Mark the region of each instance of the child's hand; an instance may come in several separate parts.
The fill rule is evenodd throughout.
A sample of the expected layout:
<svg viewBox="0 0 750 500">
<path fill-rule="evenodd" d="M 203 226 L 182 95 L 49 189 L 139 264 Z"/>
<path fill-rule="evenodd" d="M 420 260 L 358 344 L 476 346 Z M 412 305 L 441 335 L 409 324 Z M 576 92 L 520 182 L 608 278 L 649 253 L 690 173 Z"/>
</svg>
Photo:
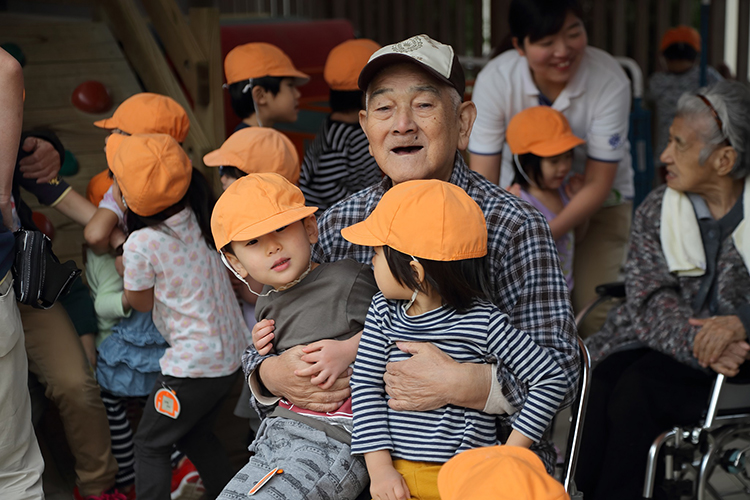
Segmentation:
<svg viewBox="0 0 750 500">
<path fill-rule="evenodd" d="M 308 368 L 295 371 L 295 375 L 302 377 L 311 376 L 311 384 L 319 386 L 323 389 L 329 389 L 341 374 L 348 370 L 349 365 L 355 361 L 357 347 L 362 334 L 358 334 L 346 341 L 339 341 L 327 339 L 312 343 L 302 348 L 305 354 L 301 356 L 301 360 L 311 364 Z"/>
<path fill-rule="evenodd" d="M 583 187 L 585 183 L 585 177 L 581 174 L 572 174 L 567 180 L 565 187 L 566 194 L 569 198 L 573 198 Z"/>
<path fill-rule="evenodd" d="M 391 466 L 389 467 L 381 467 L 376 471 L 369 471 L 371 480 L 370 492 L 372 496 L 373 500 L 406 500 L 411 498 L 409 489 L 402 475 Z"/>
<path fill-rule="evenodd" d="M 260 355 L 265 355 L 271 352 L 273 348 L 271 341 L 274 337 L 274 320 L 264 319 L 254 325 L 252 332 L 252 338 L 254 346 Z"/>
</svg>

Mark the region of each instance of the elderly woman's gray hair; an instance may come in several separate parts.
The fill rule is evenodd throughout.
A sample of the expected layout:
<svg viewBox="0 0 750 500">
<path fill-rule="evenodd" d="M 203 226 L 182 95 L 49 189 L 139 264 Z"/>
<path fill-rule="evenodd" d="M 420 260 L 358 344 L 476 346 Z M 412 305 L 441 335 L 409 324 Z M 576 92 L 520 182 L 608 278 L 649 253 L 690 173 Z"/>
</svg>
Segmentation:
<svg viewBox="0 0 750 500">
<path fill-rule="evenodd" d="M 726 141 L 737 151 L 737 160 L 730 174 L 733 178 L 738 179 L 746 177 L 750 172 L 750 89 L 742 83 L 730 81 L 722 81 L 700 89 L 695 93 L 686 93 L 681 96 L 677 105 L 676 117 L 703 116 L 709 118 L 703 122 L 707 124 L 702 133 L 705 146 L 701 151 L 699 160 L 702 165 L 716 148 Z M 710 106 L 699 97 L 702 96 L 710 102 Z M 721 130 L 718 122 L 722 124 Z M 718 119 L 714 115 L 714 110 Z"/>
</svg>

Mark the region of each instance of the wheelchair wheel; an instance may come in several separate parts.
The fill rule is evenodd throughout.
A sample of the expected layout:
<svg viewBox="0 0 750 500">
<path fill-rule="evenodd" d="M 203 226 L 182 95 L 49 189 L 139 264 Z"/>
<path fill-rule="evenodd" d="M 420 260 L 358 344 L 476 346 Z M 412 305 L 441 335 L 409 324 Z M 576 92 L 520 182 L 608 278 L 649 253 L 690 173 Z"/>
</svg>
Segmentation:
<svg viewBox="0 0 750 500">
<path fill-rule="evenodd" d="M 696 500 L 737 500 L 750 498 L 750 425 L 743 424 L 724 427 L 707 435 L 705 452 L 701 460 L 697 471 L 696 490 Z"/>
</svg>

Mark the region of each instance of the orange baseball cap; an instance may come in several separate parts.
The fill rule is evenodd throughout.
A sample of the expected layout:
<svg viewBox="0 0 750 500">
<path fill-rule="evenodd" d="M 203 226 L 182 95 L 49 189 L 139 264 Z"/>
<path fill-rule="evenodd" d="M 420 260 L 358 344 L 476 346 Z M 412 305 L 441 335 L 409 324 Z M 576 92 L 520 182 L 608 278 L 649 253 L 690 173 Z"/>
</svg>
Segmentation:
<svg viewBox="0 0 750 500">
<path fill-rule="evenodd" d="M 86 188 L 86 196 L 89 201 L 96 206 L 98 206 L 109 188 L 113 183 L 113 181 L 109 176 L 109 172 L 105 170 L 92 177 Z"/>
<path fill-rule="evenodd" d="M 190 124 L 188 117 L 184 109 L 173 99 L 167 96 L 151 93 L 140 93 L 132 96 L 121 103 L 110 118 L 94 122 L 95 126 L 106 129 L 118 129 L 128 134 L 168 134 L 180 143 L 184 142 L 189 132 Z"/>
<path fill-rule="evenodd" d="M 472 449 L 459 453 L 443 465 L 438 474 L 438 488 L 442 500 L 483 500 L 489 498 L 497 500 L 570 500 L 562 484 L 548 474 L 541 460 L 531 451 L 525 448 L 503 445 Z"/>
<path fill-rule="evenodd" d="M 186 194 L 190 184 L 192 175 L 192 165 L 187 155 L 174 138 L 166 134 L 144 134 L 128 136 L 113 133 L 106 145 L 107 160 L 129 209 L 140 216 L 150 216 L 156 214 L 180 201 Z"/>
<path fill-rule="evenodd" d="M 295 78 L 297 85 L 302 85 L 310 80 L 309 76 L 295 68 L 290 58 L 279 48 L 271 44 L 258 42 L 236 46 L 225 56 L 224 67 L 226 79 L 228 85 L 245 80 L 269 76 L 274 77 L 288 77 Z"/>
<path fill-rule="evenodd" d="M 528 108 L 518 113 L 511 119 L 506 131 L 506 140 L 513 154 L 523 154 L 532 153 L 541 157 L 550 157 L 559 155 L 584 143 L 584 140 L 574 135 L 567 120 L 563 114 L 547 106 L 539 106 Z"/>
<path fill-rule="evenodd" d="M 300 189 L 277 173 L 258 173 L 244 176 L 233 183 L 219 198 L 214 208 L 211 219 L 211 227 L 217 249 L 221 249 L 232 241 L 243 241 L 256 238 L 314 214 L 319 209 L 315 207 L 305 206 L 305 199 Z"/>
<path fill-rule="evenodd" d="M 358 82 L 359 75 L 369 59 L 381 46 L 373 40 L 367 39 L 356 39 L 343 42 L 332 49 L 327 58 L 324 68 L 324 79 L 332 90 L 341 91 L 359 91 Z"/>
<path fill-rule="evenodd" d="M 662 38 L 661 43 L 660 51 L 663 52 L 670 46 L 674 44 L 681 43 L 691 46 L 695 51 L 700 52 L 701 50 L 701 37 L 698 31 L 690 26 L 680 25 L 667 31 Z"/>
<path fill-rule="evenodd" d="M 487 254 L 487 228 L 482 210 L 464 190 L 452 184 L 438 180 L 415 180 L 400 183 L 388 190 L 370 215 L 363 221 L 341 230 L 342 236 L 349 242 L 364 246 L 386 246 L 415 257 L 439 261 L 451 261 L 482 257 Z"/>
<path fill-rule="evenodd" d="M 274 172 L 281 175 L 291 182 L 296 184 L 300 176 L 300 167 L 298 155 L 295 147 L 291 140 L 282 133 L 267 127 L 248 127 L 240 130 L 231 135 L 220 148 L 205 155 L 203 159 L 206 166 L 233 166 L 249 174 L 267 172 Z"/>
</svg>

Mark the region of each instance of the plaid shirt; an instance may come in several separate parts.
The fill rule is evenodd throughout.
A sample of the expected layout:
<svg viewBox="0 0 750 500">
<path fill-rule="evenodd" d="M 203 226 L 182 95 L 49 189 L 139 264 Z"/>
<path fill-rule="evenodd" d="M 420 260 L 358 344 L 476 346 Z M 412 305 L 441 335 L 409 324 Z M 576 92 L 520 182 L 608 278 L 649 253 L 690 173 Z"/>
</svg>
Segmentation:
<svg viewBox="0 0 750 500">
<path fill-rule="evenodd" d="M 560 267 L 557 251 L 546 220 L 536 209 L 468 169 L 461 155 L 457 153 L 450 182 L 464 189 L 483 209 L 488 229 L 488 256 L 490 271 L 491 299 L 500 310 L 509 315 L 513 326 L 527 332 L 537 344 L 547 349 L 564 372 L 568 386 L 568 394 L 560 407 L 568 406 L 575 395 L 580 369 L 576 332 L 567 286 Z M 331 207 L 319 220 L 319 241 L 313 248 L 313 261 L 328 262 L 349 258 L 363 263 L 370 263 L 374 252 L 374 248 L 353 245 L 341 237 L 340 230 L 363 220 L 372 212 L 383 195 L 391 186 L 391 180 L 386 177 L 379 183 L 354 194 Z M 522 408 L 528 391 L 498 359 L 487 359 L 488 363 L 498 363 L 498 379 L 502 385 L 505 397 L 513 407 Z M 263 359 L 251 346 L 242 358 L 246 373 L 251 373 Z M 513 417 L 500 417 L 504 427 L 509 426 Z"/>
</svg>

